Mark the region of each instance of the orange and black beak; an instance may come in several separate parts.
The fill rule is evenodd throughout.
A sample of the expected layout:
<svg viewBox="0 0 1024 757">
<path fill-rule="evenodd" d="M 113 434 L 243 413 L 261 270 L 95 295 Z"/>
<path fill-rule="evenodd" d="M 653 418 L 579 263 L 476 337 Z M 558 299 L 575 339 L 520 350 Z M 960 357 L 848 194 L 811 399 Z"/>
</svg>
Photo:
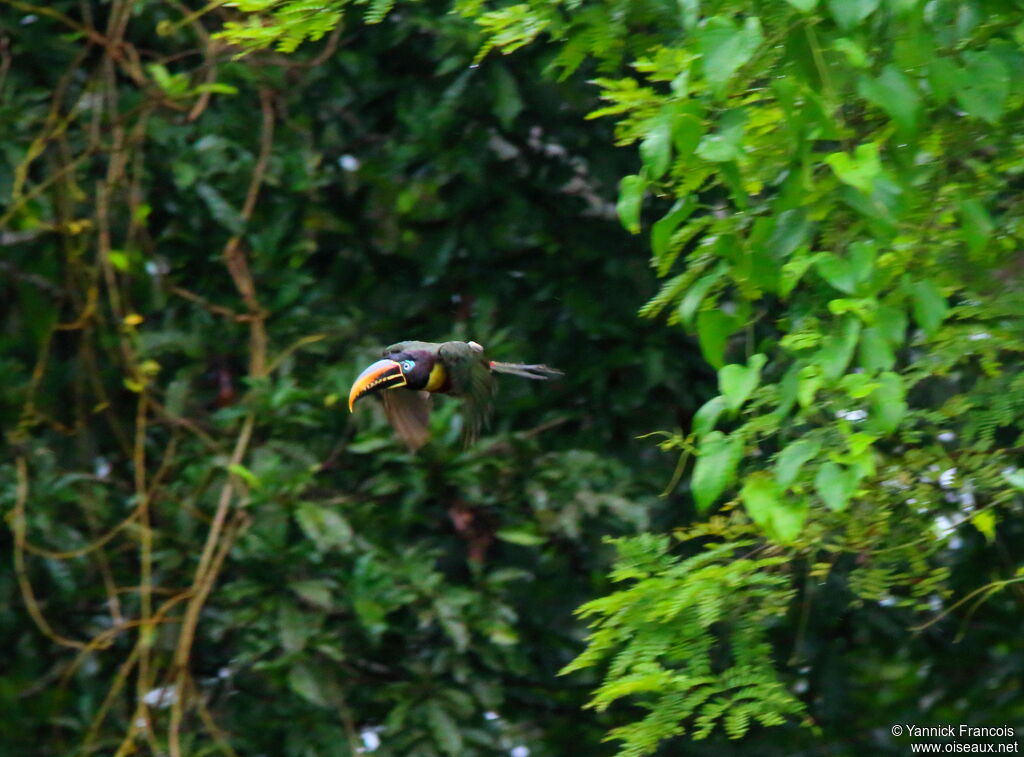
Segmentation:
<svg viewBox="0 0 1024 757">
<path fill-rule="evenodd" d="M 349 408 L 351 413 L 355 402 L 362 396 L 386 389 L 398 388 L 407 385 L 407 380 L 398 362 L 388 359 L 382 359 L 367 367 L 357 378 L 351 388 L 349 398 Z"/>
</svg>

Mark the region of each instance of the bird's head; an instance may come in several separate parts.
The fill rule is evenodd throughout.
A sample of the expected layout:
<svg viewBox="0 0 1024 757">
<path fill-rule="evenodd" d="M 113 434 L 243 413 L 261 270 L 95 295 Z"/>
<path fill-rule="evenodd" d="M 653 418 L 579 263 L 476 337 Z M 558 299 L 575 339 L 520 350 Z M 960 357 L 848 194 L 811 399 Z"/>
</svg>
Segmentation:
<svg viewBox="0 0 1024 757">
<path fill-rule="evenodd" d="M 368 366 L 355 380 L 350 390 L 349 407 L 351 413 L 356 401 L 364 396 L 384 390 L 404 387 L 411 390 L 420 390 L 425 388 L 430 380 L 436 357 L 427 351 L 418 350 L 393 354 Z"/>
</svg>

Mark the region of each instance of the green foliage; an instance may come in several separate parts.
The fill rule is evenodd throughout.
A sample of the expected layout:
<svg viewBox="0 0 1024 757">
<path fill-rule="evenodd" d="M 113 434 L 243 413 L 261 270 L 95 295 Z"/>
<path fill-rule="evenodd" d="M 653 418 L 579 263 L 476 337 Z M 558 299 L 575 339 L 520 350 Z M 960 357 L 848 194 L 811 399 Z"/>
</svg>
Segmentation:
<svg viewBox="0 0 1024 757">
<path fill-rule="evenodd" d="M 69 0 L 36 10 L 0 5 L 0 357 L 7 388 L 0 398 L 5 447 L 0 461 L 1 567 L 0 754 L 200 754 L 350 755 L 379 737 L 378 755 L 493 755 L 526 745 L 535 755 L 566 753 L 568 743 L 598 746 L 605 725 L 577 718 L 587 693 L 554 677 L 579 651 L 571 609 L 604 590 L 609 552 L 602 535 L 637 533 L 666 509 L 656 498 L 673 462 L 624 443 L 653 426 L 665 411 L 651 393 L 685 413 L 703 399 L 683 396 L 696 361 L 670 351 L 675 337 L 648 326 L 640 350 L 622 338 L 637 331 L 633 313 L 654 290 L 642 248 L 617 226 L 612 201 L 622 162 L 603 126 L 578 127 L 597 102 L 584 82 L 541 86 L 542 55 L 471 69 L 480 38 L 469 23 L 437 5 L 412 6 L 372 27 L 355 24 L 292 58 L 261 50 L 242 57 L 212 36 L 240 11 L 168 2 L 84 4 Z M 397 338 L 478 339 L 497 359 L 548 362 L 567 376 L 546 386 L 502 379 L 493 424 L 477 446 L 461 449 L 458 404 L 438 399 L 431 443 L 414 457 L 401 448 L 373 401 L 349 415 L 341 398 L 360 369 Z M 616 288 L 613 304 L 594 300 L 595 281 Z M 329 29 L 328 12 L 288 17 Z M 658 366 L 636 375 L 636 361 Z"/>
<path fill-rule="evenodd" d="M 1024 425 L 1021 140 L 1014 127 L 1024 107 L 1023 11 L 1012 2 L 589 0 L 429 3 L 263 0 L 190 8 L 175 1 L 25 4 L 0 17 L 0 243 L 5 249 L 1 361 L 9 387 L 0 404 L 9 450 L 0 478 L 13 570 L 0 573 L 0 628 L 13 642 L 1 658 L 0 702 L 11 752 L 356 754 L 380 734 L 379 755 L 491 755 L 524 745 L 534 754 L 598 753 L 602 732 L 627 755 L 651 754 L 682 734 L 695 754 L 906 753 L 888 734 L 892 722 L 1020 723 L 1019 596 Z M 545 392 L 504 384 L 496 428 L 474 449 L 460 450 L 457 407 L 443 404 L 433 418 L 435 442 L 414 458 L 398 448 L 378 413 L 343 420 L 339 402 L 356 366 L 395 338 L 477 338 L 502 358 L 543 360 L 566 370 L 567 382 Z M 664 500 L 653 498 L 667 463 L 624 441 L 676 421 L 683 429 L 651 433 L 680 460 Z M 636 534 L 619 540 L 609 590 L 602 534 Z M 650 267 L 618 226 L 650 236 Z M 587 642 L 567 624 L 571 606 L 592 621 Z"/>
<path fill-rule="evenodd" d="M 609 672 L 588 706 L 602 710 L 623 697 L 633 697 L 650 713 L 638 722 L 612 730 L 608 737 L 623 741 L 620 753 L 631 757 L 651 753 L 666 735 L 686 733 L 683 722 L 693 719 L 693 739 L 704 739 L 719 725 L 731 739 L 742 737 L 753 722 L 774 726 L 805 709 L 777 679 L 771 663 L 769 629 L 784 617 L 791 593 L 786 576 L 775 569 L 786 560 L 780 557 L 743 558 L 736 554 L 751 543 L 735 542 L 711 546 L 684 560 L 668 554 L 669 538 L 646 535 L 616 542 L 619 556 L 611 575 L 616 582 L 631 581 L 630 587 L 584 604 L 577 613 L 593 619 L 587 650 L 562 670 L 563 674 L 585 669 L 607 659 Z"/>
<path fill-rule="evenodd" d="M 933 524 L 978 520 L 985 539 L 1008 543 L 999 533 L 1019 516 L 1019 497 L 996 472 L 1018 465 L 1023 417 L 1017 403 L 1024 319 L 1007 304 L 1024 301 L 1019 261 L 1024 211 L 1015 191 L 1024 165 L 1014 128 L 1024 105 L 1024 63 L 1019 34 L 1024 14 L 1012 3 L 780 2 L 741 7 L 729 1 L 685 3 L 667 24 L 658 5 L 606 3 L 538 3 L 531 26 L 525 6 L 487 12 L 488 45 L 516 47 L 543 31 L 561 46 L 556 62 L 569 70 L 584 64 L 583 41 L 601 34 L 606 45 L 586 48 L 606 105 L 590 116 L 615 118 L 618 144 L 638 146 L 640 168 L 620 186 L 620 216 L 629 231 L 650 228 L 653 267 L 667 283 L 640 313 L 680 324 L 696 336 L 704 357 L 719 373 L 719 393 L 695 415 L 690 433 L 668 433 L 662 447 L 682 450 L 681 467 L 696 456 L 689 484 L 699 515 L 724 499 L 732 519 L 749 519 L 767 542 L 786 547 L 786 571 L 795 579 L 801 563 L 813 564 L 817 581 L 833 580 L 837 568 L 852 601 L 889 598 L 923 610 L 924 585 L 940 606 L 949 589 L 950 565 L 974 575 L 953 528 Z M 641 741 L 626 739 L 623 754 L 646 754 L 697 717 L 692 707 L 667 712 L 682 699 L 665 672 L 646 668 L 627 681 L 613 665 L 603 685 L 640 703 L 661 700 L 662 721 L 640 720 Z M 614 638 L 627 639 L 650 618 L 623 615 Z M 594 635 L 581 661 L 604 654 L 608 636 Z M 636 596 L 664 587 L 655 576 L 638 577 Z M 842 556 L 857 556 L 852 570 Z"/>
</svg>

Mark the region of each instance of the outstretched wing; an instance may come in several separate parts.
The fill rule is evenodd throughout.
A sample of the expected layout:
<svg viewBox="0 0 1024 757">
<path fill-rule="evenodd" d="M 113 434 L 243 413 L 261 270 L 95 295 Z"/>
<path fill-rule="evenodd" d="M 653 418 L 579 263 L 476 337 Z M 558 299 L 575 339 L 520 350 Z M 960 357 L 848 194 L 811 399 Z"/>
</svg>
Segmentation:
<svg viewBox="0 0 1024 757">
<path fill-rule="evenodd" d="M 474 343 L 453 341 L 443 343 L 438 350 L 438 356 L 447 371 L 451 383 L 450 394 L 459 397 L 463 400 L 463 441 L 468 446 L 478 437 L 491 412 L 494 392 L 494 381 L 482 349 Z"/>
<path fill-rule="evenodd" d="M 404 388 L 384 392 L 381 396 L 387 418 L 397 434 L 412 452 L 418 450 L 429 438 L 429 415 L 431 407 L 431 395 L 424 391 L 411 391 Z"/>
</svg>

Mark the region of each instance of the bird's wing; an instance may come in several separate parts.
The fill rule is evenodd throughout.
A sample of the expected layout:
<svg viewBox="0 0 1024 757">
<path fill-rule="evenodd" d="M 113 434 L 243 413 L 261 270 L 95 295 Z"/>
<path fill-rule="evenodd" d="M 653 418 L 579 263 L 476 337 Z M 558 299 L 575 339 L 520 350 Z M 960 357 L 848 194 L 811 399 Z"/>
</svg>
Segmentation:
<svg viewBox="0 0 1024 757">
<path fill-rule="evenodd" d="M 387 418 L 397 434 L 412 452 L 418 450 L 429 438 L 429 415 L 431 407 L 431 395 L 424 391 L 411 391 L 404 388 L 383 392 L 381 396 Z"/>
<path fill-rule="evenodd" d="M 494 381 L 481 348 L 477 345 L 454 341 L 443 343 L 437 353 L 450 378 L 451 386 L 449 393 L 463 399 L 463 441 L 468 446 L 477 438 L 491 411 L 494 392 Z"/>
</svg>

